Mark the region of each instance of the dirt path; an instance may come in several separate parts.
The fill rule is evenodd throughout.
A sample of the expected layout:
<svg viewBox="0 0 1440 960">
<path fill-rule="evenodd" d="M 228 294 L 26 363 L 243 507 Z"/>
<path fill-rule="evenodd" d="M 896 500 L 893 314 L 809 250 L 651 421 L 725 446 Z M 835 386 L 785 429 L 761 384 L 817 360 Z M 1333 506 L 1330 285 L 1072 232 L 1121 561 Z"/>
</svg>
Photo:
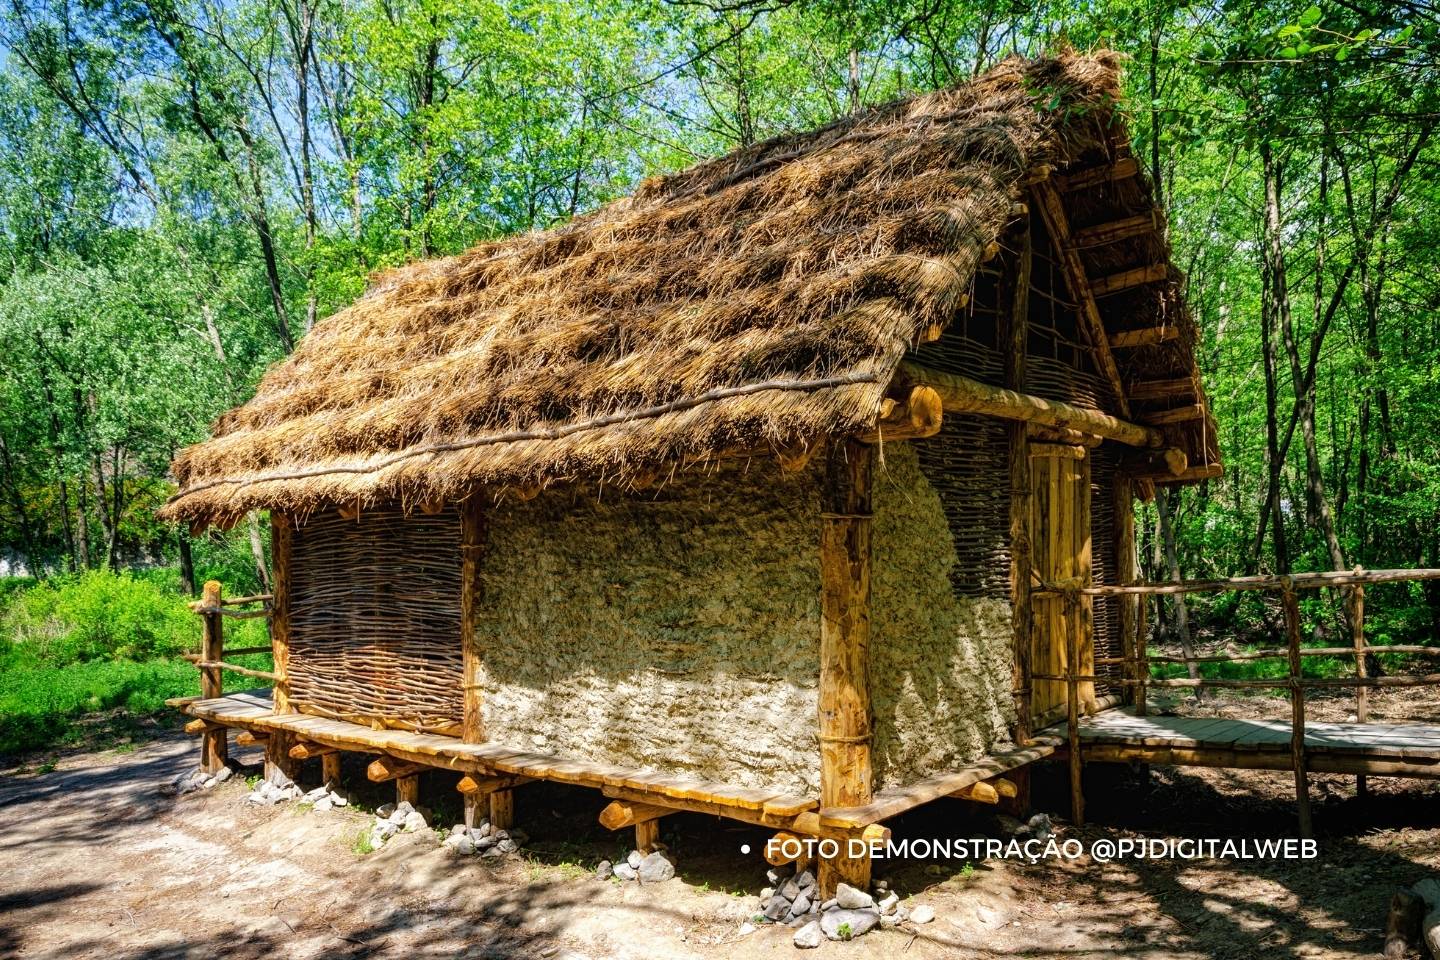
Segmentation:
<svg viewBox="0 0 1440 960">
<path fill-rule="evenodd" d="M 372 854 L 357 853 L 355 839 L 370 817 L 357 807 L 320 814 L 294 805 L 261 809 L 243 803 L 247 787 L 237 779 L 206 794 L 167 799 L 157 789 L 194 762 L 194 740 L 167 735 L 130 753 L 98 752 L 65 757 L 50 773 L 11 771 L 0 778 L 0 958 L 402 957 L 743 958 L 798 956 L 784 927 L 741 933 L 763 881 L 763 862 L 738 854 L 743 842 L 758 850 L 766 834 L 722 821 L 687 815 L 666 819 L 667 836 L 681 861 L 678 880 L 651 887 L 594 880 L 593 863 L 621 851 L 621 840 L 594 824 L 600 802 L 593 792 L 547 785 L 526 786 L 516 804 L 533 841 L 523 857 L 496 865 L 447 856 L 432 833 L 404 836 Z M 1346 958 L 1376 955 L 1390 892 L 1440 870 L 1440 789 L 1411 781 L 1373 781 L 1374 797 L 1355 801 L 1352 780 L 1316 778 L 1320 857 L 1312 861 L 1223 860 L 976 862 L 937 858 L 884 863 L 876 870 L 904 894 L 936 908 L 937 920 L 923 927 L 877 932 L 851 944 L 825 943 L 817 954 L 834 957 L 1298 957 Z M 1156 770 L 1143 779 L 1121 770 L 1096 769 L 1087 792 L 1097 822 L 1081 830 L 1058 825 L 1060 839 L 1201 837 L 1270 838 L 1294 835 L 1286 773 Z M 994 819 L 957 802 L 936 803 L 893 824 L 897 838 L 997 835 Z M 1037 807 L 1057 811 L 1064 803 L 1059 771 L 1037 777 Z M 439 779 L 424 784 L 426 802 L 450 803 L 452 785 Z M 360 806 L 387 798 L 367 784 L 358 789 Z M 351 783 L 364 782 L 357 766 L 346 774 Z"/>
</svg>

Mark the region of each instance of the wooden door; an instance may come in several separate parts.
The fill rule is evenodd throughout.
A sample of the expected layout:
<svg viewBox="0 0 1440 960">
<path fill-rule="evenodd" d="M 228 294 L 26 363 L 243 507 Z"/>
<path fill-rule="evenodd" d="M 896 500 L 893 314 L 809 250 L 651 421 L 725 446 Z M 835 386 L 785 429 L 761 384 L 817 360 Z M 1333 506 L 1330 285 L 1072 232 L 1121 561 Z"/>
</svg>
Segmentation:
<svg viewBox="0 0 1440 960">
<path fill-rule="evenodd" d="M 1075 581 L 1087 586 L 1091 584 L 1090 464 L 1086 447 L 1058 444 L 1030 444 L 1032 488 L 1030 532 L 1035 573 L 1043 583 Z M 1063 675 L 1067 670 L 1071 634 L 1076 635 L 1080 675 L 1094 675 L 1093 598 L 1082 597 L 1072 606 L 1059 597 L 1038 599 L 1033 602 L 1030 669 L 1035 674 Z M 1068 693 L 1064 681 L 1032 681 L 1031 714 L 1038 726 L 1064 715 Z M 1078 690 L 1082 710 L 1094 706 L 1094 683 L 1081 683 Z"/>
</svg>

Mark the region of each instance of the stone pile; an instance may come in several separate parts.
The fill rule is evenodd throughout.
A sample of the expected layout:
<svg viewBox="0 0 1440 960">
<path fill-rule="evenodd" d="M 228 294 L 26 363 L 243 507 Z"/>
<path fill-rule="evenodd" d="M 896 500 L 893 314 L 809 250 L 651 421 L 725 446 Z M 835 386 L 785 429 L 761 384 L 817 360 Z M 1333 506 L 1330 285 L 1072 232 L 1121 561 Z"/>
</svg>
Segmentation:
<svg viewBox="0 0 1440 960">
<path fill-rule="evenodd" d="M 418 832 L 428 829 L 428 822 L 424 813 L 413 806 L 407 801 L 403 801 L 398 804 L 384 804 L 376 810 L 374 821 L 369 830 L 370 843 L 373 848 L 379 848 L 392 837 L 401 832 Z"/>
<path fill-rule="evenodd" d="M 247 798 L 247 802 L 258 805 L 268 806 L 287 801 L 299 799 L 303 794 L 303 790 L 282 772 L 275 771 L 270 777 L 257 781 Z"/>
<path fill-rule="evenodd" d="M 863 935 L 878 927 L 893 927 L 908 921 L 919 925 L 934 920 L 934 910 L 924 904 L 911 910 L 900 904 L 899 894 L 890 890 L 885 880 L 876 881 L 874 895 L 843 883 L 838 886 L 835 898 L 818 901 L 818 888 L 814 874 L 809 869 L 794 875 L 793 866 L 789 865 L 769 870 L 766 877 L 772 885 L 761 891 L 760 912 L 765 921 L 798 928 L 794 938 L 795 946 L 802 949 L 818 947 L 825 940 L 850 940 Z"/>
<path fill-rule="evenodd" d="M 596 875 L 598 879 L 604 880 L 612 878 L 627 882 L 637 882 L 643 884 L 662 883 L 675 877 L 674 862 L 666 847 L 658 846 L 651 853 L 645 854 L 638 850 L 631 850 L 625 860 L 614 864 L 607 860 L 601 861 L 597 868 Z"/>
<path fill-rule="evenodd" d="M 332 784 L 328 782 L 324 785 L 316 788 L 304 794 L 300 799 L 302 803 L 310 804 L 316 812 L 325 812 L 335 808 L 346 807 L 350 800 Z"/>
<path fill-rule="evenodd" d="M 227 781 L 233 776 L 234 770 L 229 765 L 221 767 L 215 774 L 207 774 L 203 769 L 198 767 L 180 775 L 161 788 L 162 793 L 172 796 L 182 795 L 204 789 L 209 789 Z"/>
<path fill-rule="evenodd" d="M 507 830 L 495 827 L 488 819 L 482 818 L 478 826 L 467 829 L 464 824 L 455 824 L 442 845 L 454 854 L 461 856 L 478 855 L 486 859 L 495 859 L 517 851 L 527 837 L 518 829 Z"/>
</svg>

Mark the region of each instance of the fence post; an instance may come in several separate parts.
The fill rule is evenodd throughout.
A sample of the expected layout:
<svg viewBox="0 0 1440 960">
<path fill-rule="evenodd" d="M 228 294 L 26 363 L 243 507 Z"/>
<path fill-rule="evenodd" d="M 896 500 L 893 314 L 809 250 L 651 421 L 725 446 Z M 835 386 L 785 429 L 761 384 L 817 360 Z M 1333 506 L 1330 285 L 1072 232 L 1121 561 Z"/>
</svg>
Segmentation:
<svg viewBox="0 0 1440 960">
<path fill-rule="evenodd" d="M 1349 592 L 1350 610 L 1350 620 L 1354 650 L 1356 677 L 1362 681 L 1368 677 L 1367 654 L 1364 633 L 1364 612 L 1365 590 L 1363 584 L 1355 584 Z M 1356 722 L 1365 724 L 1368 720 L 1368 687 L 1362 684 L 1356 686 Z M 1368 792 L 1367 778 L 1360 774 L 1357 778 L 1357 796 L 1364 797 Z"/>
<path fill-rule="evenodd" d="M 212 579 L 204 584 L 201 606 L 203 630 L 201 655 L 204 662 L 217 663 L 223 659 L 223 620 L 220 612 L 222 604 L 222 584 Z M 212 726 L 202 734 L 202 769 L 208 773 L 216 773 L 228 758 L 228 732 L 224 726 Z M 205 700 L 223 696 L 223 681 L 221 668 L 213 666 L 201 666 L 201 695 Z"/>
<path fill-rule="evenodd" d="M 1078 630 L 1071 628 L 1077 619 L 1072 616 L 1078 612 L 1078 596 L 1073 588 L 1067 588 L 1064 595 L 1067 648 L 1065 670 L 1067 689 L 1067 730 L 1069 749 L 1069 770 L 1071 801 L 1071 820 L 1077 826 L 1084 825 L 1084 803 L 1082 779 L 1082 759 L 1078 726 L 1079 720 L 1078 675 L 1079 643 Z"/>
<path fill-rule="evenodd" d="M 1305 694 L 1301 679 L 1300 612 L 1292 578 L 1288 575 L 1282 578 L 1282 598 L 1287 636 L 1289 668 L 1289 686 L 1292 708 L 1292 728 L 1291 749 L 1295 780 L 1300 834 L 1304 838 L 1312 837 L 1312 821 L 1306 764 L 1305 741 Z"/>
</svg>

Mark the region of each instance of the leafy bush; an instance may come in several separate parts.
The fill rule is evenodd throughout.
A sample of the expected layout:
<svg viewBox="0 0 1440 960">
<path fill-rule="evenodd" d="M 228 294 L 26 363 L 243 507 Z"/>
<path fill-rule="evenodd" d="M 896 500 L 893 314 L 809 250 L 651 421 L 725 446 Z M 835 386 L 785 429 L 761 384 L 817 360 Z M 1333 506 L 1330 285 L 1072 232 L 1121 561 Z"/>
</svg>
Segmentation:
<svg viewBox="0 0 1440 960">
<path fill-rule="evenodd" d="M 40 660 L 56 666 L 103 659 L 139 661 L 155 657 L 171 656 L 194 647 L 198 623 L 179 595 L 167 593 L 149 579 L 111 570 L 93 570 L 44 582 L 18 594 L 5 610 L 3 632 L 10 642 Z"/>
</svg>

